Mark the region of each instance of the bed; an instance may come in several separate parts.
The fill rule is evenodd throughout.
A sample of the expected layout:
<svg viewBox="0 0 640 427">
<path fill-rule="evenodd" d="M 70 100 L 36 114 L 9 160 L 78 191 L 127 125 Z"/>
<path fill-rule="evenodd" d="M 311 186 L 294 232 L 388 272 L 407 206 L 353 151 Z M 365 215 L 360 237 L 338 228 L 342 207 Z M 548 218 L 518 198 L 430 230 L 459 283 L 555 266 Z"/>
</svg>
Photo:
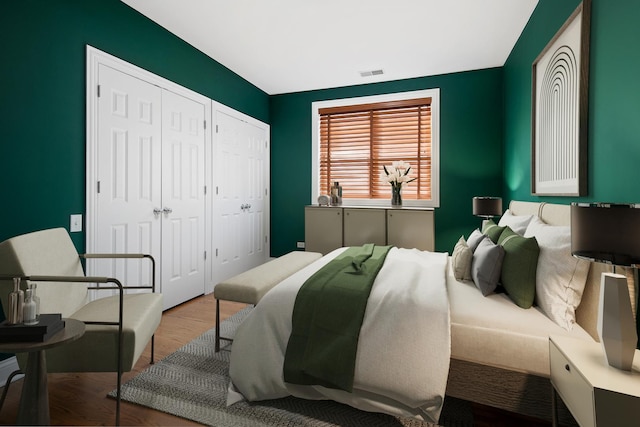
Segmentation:
<svg viewBox="0 0 640 427">
<path fill-rule="evenodd" d="M 291 314 L 297 290 L 306 279 L 331 259 L 339 255 L 341 250 L 329 254 L 290 277 L 272 289 L 238 329 L 231 354 L 229 404 L 240 399 L 261 400 L 291 395 L 311 399 L 331 399 L 365 410 L 438 421 L 443 394 L 543 419 L 551 418 L 551 387 L 549 379 L 548 336 L 566 335 L 588 340 L 596 339 L 597 299 L 600 273 L 608 267 L 597 263 L 577 266 L 584 269 L 582 278 L 576 273 L 579 290 L 577 310 L 571 314 L 576 322 L 566 326 L 553 313 L 554 321 L 538 306 L 525 309 L 516 305 L 506 293 L 481 293 L 473 280 L 455 279 L 453 258 L 442 254 L 425 254 L 415 250 L 393 250 L 389 255 L 372 289 L 360 337 L 353 393 L 317 386 L 286 384 L 282 377 L 283 360 L 291 327 Z M 530 217 L 548 227 L 569 226 L 569 206 L 527 202 L 512 202 L 503 219 L 515 228 L 521 218 Z M 392 309 L 387 305 L 392 286 L 381 284 L 385 278 L 405 274 L 422 283 L 429 281 L 436 290 L 419 289 L 409 300 L 422 300 L 421 305 Z M 411 271 L 400 260 L 410 258 L 428 264 L 430 268 Z M 571 421 L 568 412 L 560 410 L 560 421 Z M 635 292 L 633 276 L 629 273 L 630 292 Z M 393 358 L 402 354 L 399 364 L 389 365 Z M 408 330 L 408 335 L 396 336 L 398 330 Z M 436 312 L 431 317 L 423 315 L 425 311 Z M 401 294 L 417 291 L 402 289 Z M 370 313 L 379 315 L 373 321 Z"/>
</svg>

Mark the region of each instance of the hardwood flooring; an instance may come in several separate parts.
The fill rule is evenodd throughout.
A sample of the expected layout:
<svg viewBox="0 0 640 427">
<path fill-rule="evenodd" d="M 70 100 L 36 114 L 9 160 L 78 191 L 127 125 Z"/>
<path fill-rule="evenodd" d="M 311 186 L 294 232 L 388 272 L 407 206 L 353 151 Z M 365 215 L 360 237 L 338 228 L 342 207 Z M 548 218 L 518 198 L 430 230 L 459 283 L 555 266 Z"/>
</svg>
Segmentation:
<svg viewBox="0 0 640 427">
<path fill-rule="evenodd" d="M 112 425 L 115 421 L 115 400 L 106 397 L 107 393 L 114 389 L 116 384 L 116 375 L 112 373 L 77 373 L 73 374 L 49 374 L 48 378 L 51 422 L 54 425 Z M 215 320 L 215 300 L 212 294 L 195 299 L 165 312 L 155 338 L 155 359 L 160 360 L 214 326 Z M 121 410 L 121 425 L 168 426 L 195 426 L 199 424 L 158 411 L 122 401 Z M 477 427 L 504 427 L 511 426 L 534 427 L 550 426 L 550 423 L 520 416 L 480 405 L 472 405 Z M 4 406 L 0 412 L 0 424 L 11 425 L 15 423 L 22 384 L 22 379 L 11 384 Z M 124 373 L 123 383 L 149 366 L 150 348 L 149 345 L 132 372 Z M 223 320 L 243 308 L 244 304 L 221 302 L 221 316 Z"/>
</svg>

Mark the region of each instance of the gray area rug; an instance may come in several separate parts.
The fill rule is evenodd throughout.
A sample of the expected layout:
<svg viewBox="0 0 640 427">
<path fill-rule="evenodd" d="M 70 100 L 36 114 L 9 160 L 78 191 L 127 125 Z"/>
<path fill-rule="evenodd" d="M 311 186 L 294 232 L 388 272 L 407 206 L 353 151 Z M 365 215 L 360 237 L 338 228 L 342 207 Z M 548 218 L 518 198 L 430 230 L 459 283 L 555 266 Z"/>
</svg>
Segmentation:
<svg viewBox="0 0 640 427">
<path fill-rule="evenodd" d="M 432 427 L 436 425 L 409 418 L 399 418 L 383 414 L 365 412 L 331 401 L 310 401 L 292 397 L 254 403 L 242 402 L 226 407 L 227 386 L 229 382 L 228 370 L 230 353 L 227 348 L 218 353 L 214 352 L 215 329 L 211 329 L 175 352 L 150 367 L 122 386 L 122 399 L 134 403 L 207 425 L 223 427 L 250 426 L 297 426 L 304 427 L 359 426 L 373 427 L 379 426 Z M 465 427 L 474 425 L 472 413 L 468 402 L 446 398 L 439 425 L 447 427 Z M 236 328 L 252 308 L 246 308 L 221 323 L 221 336 L 232 337 Z M 110 393 L 111 398 L 115 396 L 115 390 Z"/>
</svg>

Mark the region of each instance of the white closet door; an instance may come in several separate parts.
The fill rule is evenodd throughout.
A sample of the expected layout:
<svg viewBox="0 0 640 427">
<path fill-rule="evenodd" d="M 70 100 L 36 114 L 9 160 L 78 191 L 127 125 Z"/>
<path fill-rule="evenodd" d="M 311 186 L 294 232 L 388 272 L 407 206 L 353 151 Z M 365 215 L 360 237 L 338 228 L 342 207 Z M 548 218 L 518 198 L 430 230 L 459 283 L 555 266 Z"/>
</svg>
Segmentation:
<svg viewBox="0 0 640 427">
<path fill-rule="evenodd" d="M 268 225 L 266 208 L 268 205 L 265 201 L 267 197 L 266 188 L 268 154 L 267 137 L 265 130 L 248 123 L 244 123 L 243 130 L 244 137 L 247 145 L 246 156 L 248 175 L 248 183 L 244 190 L 245 197 L 246 237 L 245 249 L 246 265 L 248 269 L 265 262 L 268 256 L 266 237 L 267 233 L 265 229 Z"/>
<path fill-rule="evenodd" d="M 243 194 L 243 180 L 248 172 L 242 160 L 244 156 L 243 147 L 240 140 L 242 132 L 241 127 L 243 122 L 220 111 L 214 111 L 214 118 L 216 129 L 215 137 L 214 172 L 214 181 L 216 185 L 214 216 L 213 220 L 216 232 L 214 238 L 216 260 L 214 270 L 214 275 L 218 281 L 223 280 L 245 269 L 242 253 L 243 242 L 242 237 L 244 205 Z"/>
<path fill-rule="evenodd" d="M 162 98 L 162 251 L 162 290 L 165 308 L 172 307 L 204 293 L 205 275 L 204 261 L 205 209 L 205 164 L 204 105 L 168 91 L 162 91 Z"/>
<path fill-rule="evenodd" d="M 98 99 L 98 141 L 97 182 L 87 184 L 96 186 L 96 241 L 92 252 L 103 253 L 149 253 L 158 261 L 160 257 L 161 219 L 154 215 L 154 209 L 161 206 L 161 176 L 160 172 L 161 148 L 161 89 L 150 84 L 104 65 L 99 66 L 100 95 Z M 127 284 L 149 285 L 151 281 L 151 270 L 149 261 L 129 260 L 89 260 L 90 275 L 123 278 Z"/>
<path fill-rule="evenodd" d="M 218 282 L 265 262 L 268 257 L 267 247 L 268 205 L 266 193 L 268 173 L 268 131 L 225 112 L 214 109 L 215 141 L 213 177 L 216 189 L 213 210 L 215 258 L 213 266 L 214 281 Z"/>
</svg>

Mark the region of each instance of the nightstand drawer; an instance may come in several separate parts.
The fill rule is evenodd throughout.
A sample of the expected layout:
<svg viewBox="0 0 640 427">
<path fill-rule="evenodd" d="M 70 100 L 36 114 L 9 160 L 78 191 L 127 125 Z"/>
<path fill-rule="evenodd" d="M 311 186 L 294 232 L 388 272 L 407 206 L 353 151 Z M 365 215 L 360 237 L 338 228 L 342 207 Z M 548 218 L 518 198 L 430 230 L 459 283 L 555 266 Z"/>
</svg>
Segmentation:
<svg viewBox="0 0 640 427">
<path fill-rule="evenodd" d="M 595 426 L 593 407 L 593 391 L 590 385 L 572 364 L 558 349 L 552 341 L 550 344 L 550 361 L 551 381 L 556 390 L 581 427 L 591 427 Z"/>
</svg>

